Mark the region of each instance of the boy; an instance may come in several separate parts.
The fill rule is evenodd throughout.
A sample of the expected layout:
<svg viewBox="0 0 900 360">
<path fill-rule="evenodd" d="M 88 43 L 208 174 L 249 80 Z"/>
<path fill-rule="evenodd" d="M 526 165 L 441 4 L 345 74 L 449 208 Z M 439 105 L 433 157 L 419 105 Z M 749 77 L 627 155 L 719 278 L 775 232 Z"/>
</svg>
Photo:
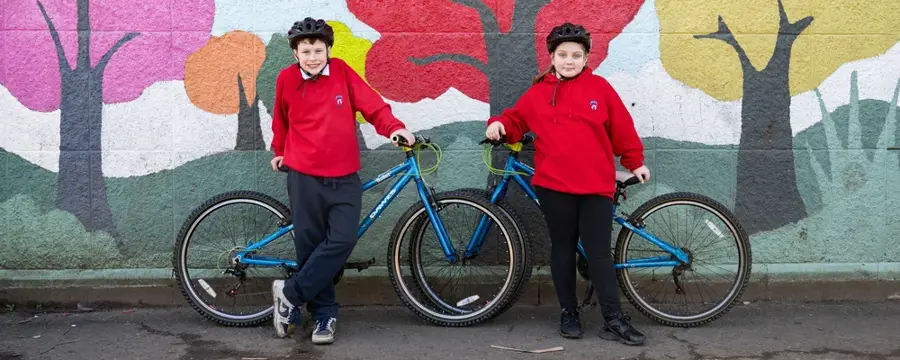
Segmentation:
<svg viewBox="0 0 900 360">
<path fill-rule="evenodd" d="M 358 74 L 341 59 L 329 57 L 334 41 L 334 30 L 324 21 L 308 18 L 295 22 L 287 34 L 297 64 L 292 64 L 281 71 L 276 81 L 272 128 L 274 134 L 271 146 L 275 155 L 271 162 L 273 170 L 284 168 L 288 173 L 288 188 L 299 271 L 287 280 L 275 280 L 272 287 L 274 306 L 273 321 L 278 337 L 286 338 L 295 319 L 299 320 L 299 308 L 305 303 L 316 325 L 311 338 L 316 345 L 333 343 L 338 306 L 332 278 L 343 266 L 357 244 L 357 229 L 361 211 L 362 186 L 358 173 L 361 163 L 356 134 L 355 112 L 360 111 L 368 122 L 374 126 L 378 134 L 388 137 L 401 136 L 411 145 L 416 140 L 402 122 L 393 116 L 390 108 L 375 91 L 364 82 Z"/>
</svg>

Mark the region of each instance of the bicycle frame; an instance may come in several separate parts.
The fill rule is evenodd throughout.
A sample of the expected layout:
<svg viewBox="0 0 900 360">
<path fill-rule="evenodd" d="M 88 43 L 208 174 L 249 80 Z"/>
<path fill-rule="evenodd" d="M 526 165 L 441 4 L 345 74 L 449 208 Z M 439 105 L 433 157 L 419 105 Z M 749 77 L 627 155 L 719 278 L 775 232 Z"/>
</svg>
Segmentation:
<svg viewBox="0 0 900 360">
<path fill-rule="evenodd" d="M 672 255 L 672 256 L 660 256 L 636 259 L 630 260 L 623 264 L 615 263 L 615 269 L 630 268 L 676 266 L 689 262 L 689 256 L 681 250 L 658 238 L 641 227 L 636 227 L 627 219 L 616 214 L 618 203 L 618 193 L 613 204 L 613 221 L 628 229 Z M 507 159 L 503 177 L 490 195 L 490 203 L 496 203 L 506 195 L 506 191 L 511 181 L 515 182 L 536 205 L 541 206 L 533 187 L 517 172 L 521 172 L 530 176 L 534 176 L 534 169 L 518 160 L 518 149 L 522 148 L 520 144 L 511 145 L 503 144 L 512 150 Z M 483 216 L 476 230 L 476 237 L 467 248 L 466 256 L 472 256 L 480 247 L 484 236 L 488 230 L 489 224 L 487 219 Z M 580 239 L 576 248 L 584 258 L 588 258 Z M 673 256 L 678 260 L 673 260 Z"/>
<path fill-rule="evenodd" d="M 407 147 L 407 160 L 365 182 L 362 186 L 364 193 L 387 180 L 400 176 L 402 176 L 380 200 L 361 222 L 358 228 L 357 235 L 360 239 L 375 221 L 379 218 L 400 192 L 411 180 L 415 181 L 418 194 L 424 205 L 426 213 L 433 223 L 446 258 L 453 264 L 457 261 L 456 251 L 452 246 L 441 219 L 433 208 L 430 194 L 427 187 L 421 177 L 416 159 L 412 152 Z M 237 253 L 235 257 L 237 261 L 243 264 L 262 266 L 281 266 L 298 267 L 297 261 L 293 260 L 259 256 L 247 257 L 246 254 L 255 252 L 280 237 L 293 230 L 293 223 L 281 227 L 276 231 L 257 242 L 249 241 L 245 249 Z"/>
</svg>

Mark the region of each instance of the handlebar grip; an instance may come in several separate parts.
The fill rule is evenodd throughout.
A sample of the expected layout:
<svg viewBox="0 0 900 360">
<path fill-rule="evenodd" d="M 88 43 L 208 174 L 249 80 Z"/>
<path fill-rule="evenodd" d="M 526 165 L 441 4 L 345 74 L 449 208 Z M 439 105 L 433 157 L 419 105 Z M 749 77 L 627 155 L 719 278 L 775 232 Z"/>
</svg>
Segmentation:
<svg viewBox="0 0 900 360">
<path fill-rule="evenodd" d="M 483 140 L 479 142 L 479 145 L 487 144 L 491 144 L 493 146 L 497 146 L 502 145 L 505 141 L 503 136 L 502 136 L 497 140 L 493 140 L 488 138 L 484 138 Z"/>
<path fill-rule="evenodd" d="M 404 137 L 397 135 L 393 135 L 391 138 L 392 142 L 399 144 L 397 145 L 405 146 L 409 146 L 408 142 L 407 141 Z M 425 144 L 430 143 L 430 139 L 426 137 L 419 135 L 414 135 L 414 136 L 416 143 L 421 144 Z"/>
<path fill-rule="evenodd" d="M 634 176 L 624 181 L 624 183 L 625 185 L 630 186 L 637 184 L 641 182 L 639 177 L 635 176 Z"/>
<path fill-rule="evenodd" d="M 488 144 L 495 146 L 499 146 L 506 143 L 506 138 L 502 134 L 498 140 L 493 140 L 486 138 L 479 142 L 479 145 Z M 527 134 L 522 137 L 520 141 L 522 145 L 527 145 L 533 143 L 535 139 L 534 135 Z"/>
<path fill-rule="evenodd" d="M 523 145 L 527 145 L 533 143 L 535 139 L 535 136 L 530 134 L 525 134 L 523 137 L 522 141 L 521 141 Z"/>
</svg>

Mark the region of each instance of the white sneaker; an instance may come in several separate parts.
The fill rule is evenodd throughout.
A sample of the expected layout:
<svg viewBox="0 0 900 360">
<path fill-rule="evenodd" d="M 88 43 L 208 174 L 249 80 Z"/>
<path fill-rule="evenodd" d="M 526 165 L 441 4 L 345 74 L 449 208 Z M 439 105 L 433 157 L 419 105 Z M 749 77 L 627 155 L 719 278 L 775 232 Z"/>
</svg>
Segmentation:
<svg viewBox="0 0 900 360">
<path fill-rule="evenodd" d="M 272 292 L 274 305 L 273 314 L 273 324 L 276 331 L 276 335 L 280 338 L 284 338 L 294 331 L 296 327 L 292 322 L 292 319 L 297 315 L 295 306 L 289 302 L 283 293 L 285 281 L 283 280 L 274 280 L 272 287 Z"/>
<path fill-rule="evenodd" d="M 328 318 L 317 321 L 315 329 L 312 334 L 312 342 L 315 344 L 329 344 L 333 343 L 334 339 L 336 318 Z"/>
</svg>

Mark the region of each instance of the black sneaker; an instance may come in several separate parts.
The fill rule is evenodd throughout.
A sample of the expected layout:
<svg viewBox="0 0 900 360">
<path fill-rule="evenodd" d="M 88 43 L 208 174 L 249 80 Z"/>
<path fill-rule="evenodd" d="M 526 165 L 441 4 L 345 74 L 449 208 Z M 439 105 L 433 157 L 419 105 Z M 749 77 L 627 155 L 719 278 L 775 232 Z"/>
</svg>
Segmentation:
<svg viewBox="0 0 900 360">
<path fill-rule="evenodd" d="M 605 323 L 604 328 L 598 335 L 606 340 L 617 341 L 629 345 L 642 345 L 645 340 L 645 335 L 640 332 L 627 322 L 630 321 L 630 317 L 619 312 L 611 316 L 605 318 Z"/>
<path fill-rule="evenodd" d="M 583 335 L 583 330 L 580 322 L 580 318 L 577 309 L 564 309 L 561 315 L 559 332 L 563 337 L 570 338 L 581 338 Z"/>
</svg>

